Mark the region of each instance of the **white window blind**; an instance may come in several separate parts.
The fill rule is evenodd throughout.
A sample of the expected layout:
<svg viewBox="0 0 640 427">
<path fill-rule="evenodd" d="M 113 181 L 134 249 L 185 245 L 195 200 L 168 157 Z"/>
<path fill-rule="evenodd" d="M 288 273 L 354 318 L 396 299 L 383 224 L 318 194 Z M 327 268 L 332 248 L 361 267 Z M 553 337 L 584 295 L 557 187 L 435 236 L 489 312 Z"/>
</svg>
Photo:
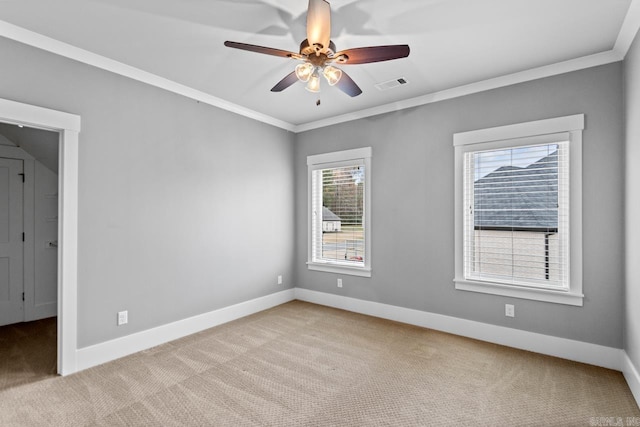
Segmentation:
<svg viewBox="0 0 640 427">
<path fill-rule="evenodd" d="M 312 262 L 331 263 L 355 266 L 364 266 L 367 255 L 365 248 L 365 166 L 363 160 L 348 161 L 343 165 L 321 165 L 312 171 Z"/>
<path fill-rule="evenodd" d="M 464 266 L 464 279 L 520 286 L 569 290 L 569 141 L 559 140 L 542 144 L 524 145 L 479 151 L 468 151 L 464 153 Z"/>
<path fill-rule="evenodd" d="M 311 270 L 367 277 L 371 277 L 371 187 L 370 183 L 372 150 L 370 146 L 355 149 L 312 155 L 307 157 L 308 173 L 308 253 L 307 267 Z"/>
</svg>

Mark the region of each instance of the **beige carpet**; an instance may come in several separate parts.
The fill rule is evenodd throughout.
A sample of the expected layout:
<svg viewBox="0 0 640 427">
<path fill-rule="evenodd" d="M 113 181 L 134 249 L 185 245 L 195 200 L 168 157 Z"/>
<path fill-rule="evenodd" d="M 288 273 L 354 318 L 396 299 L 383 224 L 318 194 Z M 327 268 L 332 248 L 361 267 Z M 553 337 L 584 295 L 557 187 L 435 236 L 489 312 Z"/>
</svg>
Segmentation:
<svg viewBox="0 0 640 427">
<path fill-rule="evenodd" d="M 133 426 L 289 426 L 395 426 L 430 425 L 553 426 L 589 425 L 602 420 L 598 417 L 640 417 L 640 412 L 621 374 L 613 371 L 481 342 L 434 331 L 296 301 L 67 377 L 53 377 L 0 390 L 0 426 L 70 425 Z"/>
</svg>

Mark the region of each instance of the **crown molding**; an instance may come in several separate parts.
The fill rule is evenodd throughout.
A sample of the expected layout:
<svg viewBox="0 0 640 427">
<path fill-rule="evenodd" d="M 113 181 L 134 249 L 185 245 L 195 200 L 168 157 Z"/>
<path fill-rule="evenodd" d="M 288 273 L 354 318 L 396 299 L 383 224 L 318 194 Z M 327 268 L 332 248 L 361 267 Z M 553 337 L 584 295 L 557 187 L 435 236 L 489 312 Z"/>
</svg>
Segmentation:
<svg viewBox="0 0 640 427">
<path fill-rule="evenodd" d="M 634 40 L 640 28 L 640 0 L 632 0 L 624 20 L 615 44 L 613 50 L 619 53 L 622 57 L 624 59 Z"/>
<path fill-rule="evenodd" d="M 294 131 L 294 125 L 278 119 L 241 106 L 162 77 L 80 48 L 0 20 L 0 36 L 61 56 L 101 69 L 184 96 L 191 99 L 216 107 L 271 125 L 290 131 Z"/>
<path fill-rule="evenodd" d="M 451 99 L 490 90 L 616 62 L 623 61 L 640 28 L 640 0 L 632 0 L 613 49 L 603 52 L 498 77 L 423 95 L 416 97 L 328 118 L 296 125 L 222 99 L 145 71 L 54 39 L 0 20 L 0 36 L 108 71 L 187 97 L 218 108 L 292 132 L 298 133 L 329 126 Z"/>
<path fill-rule="evenodd" d="M 295 126 L 294 132 L 298 133 L 337 124 L 437 102 L 516 84 L 588 68 L 607 64 L 624 60 L 627 53 L 640 29 L 640 0 L 632 0 L 612 50 L 532 69 L 436 92 L 409 99 L 325 119 Z"/>
<path fill-rule="evenodd" d="M 436 92 L 371 108 L 296 126 L 294 131 L 298 133 L 337 124 L 424 105 L 460 97 L 499 88 L 553 76 L 620 61 L 624 58 L 619 52 L 612 50 L 604 52 L 549 65 L 486 80 Z"/>
</svg>

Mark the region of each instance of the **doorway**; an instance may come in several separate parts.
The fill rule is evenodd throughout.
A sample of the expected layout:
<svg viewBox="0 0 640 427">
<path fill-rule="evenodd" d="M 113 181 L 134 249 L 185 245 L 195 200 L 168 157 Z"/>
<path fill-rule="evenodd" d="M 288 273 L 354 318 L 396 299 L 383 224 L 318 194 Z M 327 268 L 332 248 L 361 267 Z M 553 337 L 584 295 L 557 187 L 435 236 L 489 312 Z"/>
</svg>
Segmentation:
<svg viewBox="0 0 640 427">
<path fill-rule="evenodd" d="M 0 357 L 5 361 L 0 377 L 0 389 L 45 378 L 57 373 L 57 265 L 58 217 L 57 194 L 59 185 L 58 178 L 58 149 L 59 133 L 50 131 L 4 123 L 0 123 Z"/>
<path fill-rule="evenodd" d="M 4 123 L 0 123 L 0 326 L 57 316 L 57 306 L 58 186 L 58 146 L 59 134 L 55 132 Z"/>
<path fill-rule="evenodd" d="M 77 371 L 77 242 L 78 226 L 77 222 L 78 208 L 78 137 L 80 130 L 80 117 L 72 114 L 17 102 L 0 98 L 0 122 L 58 132 L 59 174 L 58 195 L 57 302 L 57 374 L 66 375 Z"/>
</svg>

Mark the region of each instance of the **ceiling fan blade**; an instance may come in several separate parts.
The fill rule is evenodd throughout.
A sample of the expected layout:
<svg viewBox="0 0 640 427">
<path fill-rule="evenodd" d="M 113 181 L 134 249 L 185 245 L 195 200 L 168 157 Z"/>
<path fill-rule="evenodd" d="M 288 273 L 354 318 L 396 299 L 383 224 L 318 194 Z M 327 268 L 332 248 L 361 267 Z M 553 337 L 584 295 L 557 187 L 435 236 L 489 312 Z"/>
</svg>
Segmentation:
<svg viewBox="0 0 640 427">
<path fill-rule="evenodd" d="M 338 82 L 335 86 L 348 95 L 354 97 L 359 95 L 363 92 L 358 85 L 342 70 L 342 76 Z"/>
<path fill-rule="evenodd" d="M 324 0 L 309 0 L 309 3 L 307 15 L 307 39 L 310 46 L 321 45 L 322 47 L 321 51 L 325 51 L 329 47 L 331 31 L 331 15 L 330 4 Z"/>
<path fill-rule="evenodd" d="M 356 48 L 344 50 L 336 53 L 334 57 L 338 63 L 347 65 L 348 64 L 361 64 L 385 61 L 408 57 L 410 52 L 410 49 L 408 45 L 389 45 L 387 46 L 380 46 Z"/>
<path fill-rule="evenodd" d="M 298 81 L 295 70 L 289 74 L 285 77 L 279 82 L 270 90 L 273 92 L 280 92 L 294 84 L 294 83 Z"/>
<path fill-rule="evenodd" d="M 224 45 L 228 47 L 233 48 L 254 52 L 264 54 L 282 57 L 293 58 L 299 59 L 301 56 L 297 53 L 287 51 L 268 47 L 229 41 L 225 41 Z"/>
</svg>

